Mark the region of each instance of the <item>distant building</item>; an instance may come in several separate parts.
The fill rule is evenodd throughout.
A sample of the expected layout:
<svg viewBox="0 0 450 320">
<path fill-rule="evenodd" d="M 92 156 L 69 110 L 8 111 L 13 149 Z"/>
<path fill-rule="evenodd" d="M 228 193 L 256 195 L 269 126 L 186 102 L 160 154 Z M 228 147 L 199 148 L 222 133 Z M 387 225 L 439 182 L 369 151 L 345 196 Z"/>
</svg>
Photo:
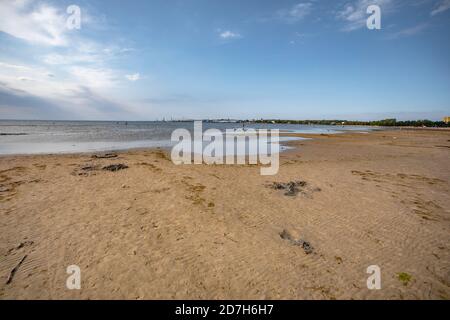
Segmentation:
<svg viewBox="0 0 450 320">
<path fill-rule="evenodd" d="M 450 117 L 444 117 L 443 120 L 446 124 L 450 123 Z"/>
</svg>

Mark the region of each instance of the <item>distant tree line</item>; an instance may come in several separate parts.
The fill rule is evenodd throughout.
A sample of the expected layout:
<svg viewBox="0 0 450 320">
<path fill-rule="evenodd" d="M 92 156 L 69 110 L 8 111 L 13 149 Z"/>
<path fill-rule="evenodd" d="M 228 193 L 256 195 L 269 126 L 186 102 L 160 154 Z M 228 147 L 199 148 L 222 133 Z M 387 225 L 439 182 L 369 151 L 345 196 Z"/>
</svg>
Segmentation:
<svg viewBox="0 0 450 320">
<path fill-rule="evenodd" d="M 261 119 L 253 122 L 260 123 L 289 124 L 316 125 L 350 125 L 373 126 L 396 127 L 450 127 L 450 123 L 446 123 L 442 121 L 421 120 L 407 121 L 398 121 L 395 119 L 387 119 L 375 121 L 359 121 L 337 120 L 299 120 Z"/>
</svg>

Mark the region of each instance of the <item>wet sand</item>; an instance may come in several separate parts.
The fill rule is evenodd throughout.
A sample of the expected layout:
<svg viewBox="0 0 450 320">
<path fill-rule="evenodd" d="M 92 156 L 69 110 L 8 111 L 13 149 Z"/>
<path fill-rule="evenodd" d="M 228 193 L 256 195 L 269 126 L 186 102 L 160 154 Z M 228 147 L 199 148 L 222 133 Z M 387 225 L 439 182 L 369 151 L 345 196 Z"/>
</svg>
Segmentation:
<svg viewBox="0 0 450 320">
<path fill-rule="evenodd" d="M 296 148 L 282 154 L 279 173 L 274 176 L 260 176 L 258 166 L 209 166 L 205 165 L 175 166 L 162 150 L 137 150 L 117 153 L 113 158 L 92 158 L 92 154 L 15 156 L 0 157 L 0 299 L 347 299 L 450 299 L 450 132 L 402 130 L 315 136 L 313 140 L 290 142 Z M 68 290 L 66 267 L 77 264 L 81 270 L 81 290 Z M 368 290 L 366 268 L 377 264 L 381 269 L 381 290 Z M 124 164 L 129 167 L 115 172 L 101 169 L 112 164 Z M 290 182 L 296 182 L 293 193 L 283 188 Z"/>
</svg>

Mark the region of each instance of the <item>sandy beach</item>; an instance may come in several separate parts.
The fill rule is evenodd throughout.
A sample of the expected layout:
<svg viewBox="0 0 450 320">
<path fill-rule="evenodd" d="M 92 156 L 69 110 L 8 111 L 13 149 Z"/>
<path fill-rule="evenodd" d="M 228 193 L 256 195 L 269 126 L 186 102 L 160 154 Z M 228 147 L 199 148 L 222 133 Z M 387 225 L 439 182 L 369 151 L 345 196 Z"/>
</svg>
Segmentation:
<svg viewBox="0 0 450 320">
<path fill-rule="evenodd" d="M 401 131 L 315 135 L 312 140 L 290 142 L 295 148 L 281 155 L 279 173 L 274 176 L 260 176 L 258 166 L 244 165 L 213 166 L 203 165 L 174 166 L 164 150 L 136 150 L 116 153 L 118 157 L 93 159 L 92 154 L 9 156 L 0 157 L 0 299 L 450 299 L 450 131 Z M 81 270 L 81 290 L 68 290 L 66 267 L 77 264 Z M 377 264 L 381 270 L 381 290 L 368 290 L 366 268 Z M 128 168 L 111 172 L 102 169 L 111 164 L 125 164 Z M 293 193 L 282 189 L 283 183 L 294 182 Z"/>
</svg>

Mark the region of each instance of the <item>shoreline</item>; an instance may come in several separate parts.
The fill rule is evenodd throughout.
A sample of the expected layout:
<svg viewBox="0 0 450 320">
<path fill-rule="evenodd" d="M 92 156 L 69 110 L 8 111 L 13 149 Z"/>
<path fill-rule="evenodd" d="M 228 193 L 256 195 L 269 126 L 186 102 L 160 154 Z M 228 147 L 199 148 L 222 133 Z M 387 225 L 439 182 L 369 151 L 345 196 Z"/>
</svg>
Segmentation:
<svg viewBox="0 0 450 320">
<path fill-rule="evenodd" d="M 24 154 L 26 153 L 10 154 L 0 154 L 0 159 L 3 157 L 10 157 L 33 156 L 53 156 L 62 155 L 60 156 L 69 155 L 76 155 L 80 156 L 85 155 L 91 155 L 109 153 L 125 153 L 129 151 L 131 152 L 136 151 L 155 151 L 159 150 L 170 151 L 172 147 L 168 146 L 166 147 L 133 147 L 122 149 L 111 149 L 95 151 L 83 151 L 65 152 L 43 153 L 30 153 Z M 292 141 L 285 141 L 280 143 L 280 147 L 281 153 L 286 151 L 289 149 L 281 150 L 285 147 Z"/>
<path fill-rule="evenodd" d="M 41 155 L 41 156 L 52 155 L 90 155 L 106 153 L 121 153 L 129 151 L 136 151 L 143 150 L 141 151 L 164 150 L 170 150 L 173 146 L 160 146 L 148 147 L 142 146 L 144 147 L 126 147 L 117 149 L 108 149 L 83 151 L 79 151 L 45 152 L 27 153 L 5 154 L 0 154 L 0 159 L 4 157 L 15 156 L 15 157 Z M 324 133 L 315 133 L 311 134 L 307 133 L 285 132 L 280 132 L 280 138 L 285 137 L 296 137 L 301 141 L 324 135 Z M 362 132 L 343 131 L 341 132 L 327 133 L 330 134 L 349 134 L 362 133 L 366 134 L 374 131 Z M 280 149 L 285 146 L 289 146 L 290 143 L 295 141 L 291 141 L 280 141 Z M 288 149 L 281 151 L 282 152 L 286 152 Z M 129 141 L 132 143 L 137 141 Z M 68 142 L 69 144 L 74 142 Z"/>
</svg>

